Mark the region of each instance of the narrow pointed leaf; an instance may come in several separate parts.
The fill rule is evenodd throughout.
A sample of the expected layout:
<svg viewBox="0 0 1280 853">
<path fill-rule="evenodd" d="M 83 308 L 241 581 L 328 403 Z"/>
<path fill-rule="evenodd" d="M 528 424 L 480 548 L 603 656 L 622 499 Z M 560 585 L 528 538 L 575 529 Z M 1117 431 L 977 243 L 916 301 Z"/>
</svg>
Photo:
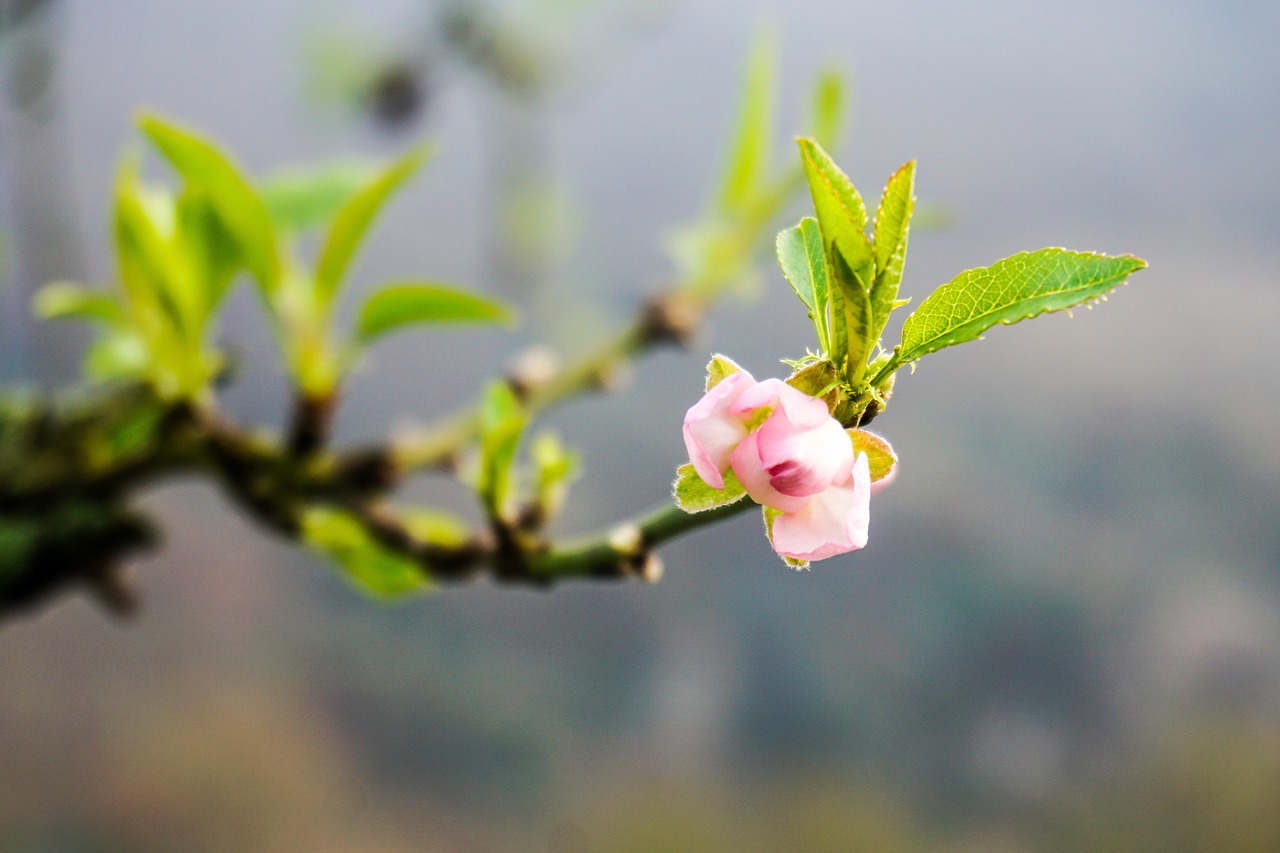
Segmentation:
<svg viewBox="0 0 1280 853">
<path fill-rule="evenodd" d="M 829 285 L 827 266 L 821 235 L 817 221 L 811 217 L 806 217 L 796 226 L 778 233 L 776 244 L 777 257 L 785 277 L 805 306 L 814 325 L 819 344 L 824 354 L 830 354 L 830 341 L 828 317 Z"/>
<path fill-rule="evenodd" d="M 205 190 L 226 227 L 241 243 L 246 263 L 267 294 L 274 293 L 280 274 L 280 263 L 273 224 L 264 202 L 238 168 L 215 146 L 188 130 L 180 128 L 153 115 L 144 115 L 139 123 L 143 132 L 172 165 L 189 183 Z"/>
<path fill-rule="evenodd" d="M 544 520 L 551 520 L 559 513 L 567 496 L 569 484 L 577 477 L 580 467 L 579 455 L 565 447 L 555 432 L 545 431 L 538 434 L 531 443 L 530 456 L 534 470 L 534 491 L 536 501 L 542 512 Z"/>
<path fill-rule="evenodd" d="M 476 490 L 491 515 L 495 517 L 506 518 L 511 506 L 514 459 L 529 416 L 506 382 L 496 380 L 488 386 L 481 402 L 480 467 Z"/>
<path fill-rule="evenodd" d="M 948 346 L 971 341 L 996 324 L 1007 325 L 1051 311 L 1064 310 L 1098 298 L 1124 283 L 1129 275 L 1145 267 L 1147 262 L 1132 256 L 1109 256 L 1048 247 L 1039 251 L 1018 253 L 989 267 L 967 270 L 926 298 L 904 324 L 902 342 L 890 369 Z"/>
<path fill-rule="evenodd" d="M 834 162 L 824 149 L 814 139 L 801 137 L 797 139 L 807 180 L 820 224 L 842 221 L 864 233 L 867 221 L 865 205 L 860 195 L 848 177 Z"/>
<path fill-rule="evenodd" d="M 364 304 L 358 321 L 358 335 L 363 341 L 368 342 L 397 329 L 412 325 L 457 323 L 510 323 L 514 316 L 512 310 L 496 300 L 436 284 L 403 282 L 391 285 L 373 294 Z"/>
<path fill-rule="evenodd" d="M 870 287 L 874 273 L 874 251 L 866 235 L 867 216 L 864 202 L 851 181 L 822 148 L 813 139 L 799 138 L 799 143 L 806 179 L 810 189 L 817 219 L 830 262 L 832 244 L 839 248 L 849 266 L 858 276 L 866 287 Z"/>
<path fill-rule="evenodd" d="M 758 192 L 766 178 L 769 166 L 770 136 L 774 112 L 776 72 L 772 39 L 762 35 L 755 40 L 748 63 L 746 82 L 735 141 L 729 159 L 729 166 L 721 189 L 720 206 L 723 211 L 731 212 L 743 209 Z"/>
<path fill-rule="evenodd" d="M 716 489 L 708 484 L 699 477 L 692 464 L 687 463 L 677 468 L 677 478 L 673 487 L 674 498 L 678 506 L 687 513 L 697 513 L 713 509 L 736 502 L 745 496 L 745 491 L 731 468 L 724 473 L 725 489 Z"/>
<path fill-rule="evenodd" d="M 190 187 L 178 201 L 177 214 L 179 237 L 188 255 L 188 265 L 196 279 L 195 285 L 199 293 L 201 314 L 206 316 L 214 311 L 222 300 L 237 272 L 246 266 L 241 242 L 227 227 L 224 218 L 218 214 L 216 207 L 206 190 Z"/>
<path fill-rule="evenodd" d="M 127 315 L 119 301 L 107 293 L 91 291 L 78 284 L 60 281 L 47 284 L 36 293 L 32 302 L 33 312 L 42 319 L 71 319 L 84 320 L 118 328 L 127 325 Z"/>
<path fill-rule="evenodd" d="M 175 269 L 172 251 L 151 215 L 131 165 L 125 164 L 117 181 L 113 222 L 116 257 L 122 286 L 128 298 L 134 316 L 144 327 L 153 331 L 161 324 L 188 341 L 199 329 L 195 318 L 198 308 L 194 295 Z"/>
<path fill-rule="evenodd" d="M 888 181 L 878 208 L 874 225 L 875 279 L 871 291 L 872 312 L 875 319 L 874 334 L 878 339 L 896 303 L 907 249 L 909 226 L 914 206 L 915 161 L 910 161 L 898 170 Z"/>
<path fill-rule="evenodd" d="M 832 356 L 848 384 L 855 386 L 865 372 L 867 360 L 876 342 L 873 324 L 874 318 L 869 294 L 862 280 L 849 266 L 839 249 L 833 253 L 832 319 L 834 344 Z"/>
<path fill-rule="evenodd" d="M 431 149 L 424 145 L 413 149 L 389 167 L 346 202 L 339 211 L 330 229 L 316 269 L 317 296 L 323 304 L 331 301 L 369 227 L 392 193 L 404 183 L 430 157 Z"/>
</svg>

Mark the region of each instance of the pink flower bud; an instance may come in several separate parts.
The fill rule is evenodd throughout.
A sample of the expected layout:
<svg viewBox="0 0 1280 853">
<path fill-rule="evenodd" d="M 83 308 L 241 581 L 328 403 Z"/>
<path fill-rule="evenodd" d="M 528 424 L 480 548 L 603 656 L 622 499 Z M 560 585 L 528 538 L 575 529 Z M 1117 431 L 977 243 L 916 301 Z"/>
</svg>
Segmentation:
<svg viewBox="0 0 1280 853">
<path fill-rule="evenodd" d="M 686 413 L 683 429 L 685 444 L 697 474 L 712 488 L 724 489 L 724 474 L 730 467 L 749 496 L 758 503 L 778 511 L 772 523 L 772 545 L 780 555 L 800 560 L 817 560 L 864 547 L 868 538 L 869 506 L 872 489 L 869 459 L 865 453 L 855 453 L 848 432 L 831 416 L 825 403 L 775 378 L 756 383 L 745 371 L 726 376 Z"/>
</svg>

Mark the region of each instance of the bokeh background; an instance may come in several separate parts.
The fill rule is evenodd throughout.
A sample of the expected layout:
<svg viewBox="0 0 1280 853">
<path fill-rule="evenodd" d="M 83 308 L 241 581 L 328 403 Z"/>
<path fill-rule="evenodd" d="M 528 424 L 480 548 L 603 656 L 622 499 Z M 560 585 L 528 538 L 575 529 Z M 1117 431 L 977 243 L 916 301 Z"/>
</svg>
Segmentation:
<svg viewBox="0 0 1280 853">
<path fill-rule="evenodd" d="M 73 598 L 0 628 L 0 851 L 953 851 L 1129 850 L 1275 851 L 1280 843 L 1280 352 L 1280 164 L 1280 6 L 1263 0 L 904 3 L 735 0 L 511 0 L 506 3 L 6 0 L 0 51 L 1 374 L 9 387 L 73 383 L 82 335 L 24 320 L 30 290 L 48 278 L 110 279 L 107 204 L 116 157 L 136 140 L 131 116 L 143 104 L 201 128 L 229 145 L 253 172 L 347 155 L 388 156 L 429 135 L 444 151 L 386 213 L 359 264 L 362 284 L 412 272 L 470 283 L 521 304 L 527 322 L 518 332 L 411 334 L 383 345 L 349 389 L 338 430 L 343 441 L 383 435 L 389 424 L 449 410 L 531 341 L 580 352 L 604 337 L 672 274 L 661 245 L 672 226 L 701 212 L 720 171 L 753 31 L 774 27 L 781 72 L 780 152 L 799 125 L 810 79 L 828 63 L 846 68 L 856 90 L 853 125 L 838 158 L 869 197 L 903 160 L 920 159 L 919 194 L 935 226 L 915 233 L 903 291 L 918 300 L 960 270 L 1045 244 L 1142 255 L 1152 266 L 1100 308 L 990 332 L 988 341 L 930 357 L 900 384 L 890 412 L 876 423 L 903 457 L 901 476 L 875 499 L 870 547 L 794 574 L 769 552 L 754 515 L 699 532 L 664 549 L 667 576 L 658 586 L 568 584 L 545 594 L 478 583 L 391 608 L 361 599 L 329 566 L 254 529 L 208 484 L 169 482 L 139 500 L 169 530 L 165 547 L 135 567 L 146 609 L 124 624 Z M 811 344 L 807 319 L 765 254 L 755 291 L 726 300 L 689 353 L 662 352 L 639 362 L 624 393 L 570 404 L 546 419 L 583 452 L 587 474 L 571 496 L 562 530 L 587 531 L 660 501 L 683 454 L 677 423 L 700 390 L 707 352 L 722 349 L 762 376 Z M 225 329 L 244 365 L 224 404 L 245 422 L 280 423 L 288 397 L 248 288 L 234 299 Z M 411 486 L 417 496 L 465 506 L 462 489 L 432 479 Z"/>
</svg>

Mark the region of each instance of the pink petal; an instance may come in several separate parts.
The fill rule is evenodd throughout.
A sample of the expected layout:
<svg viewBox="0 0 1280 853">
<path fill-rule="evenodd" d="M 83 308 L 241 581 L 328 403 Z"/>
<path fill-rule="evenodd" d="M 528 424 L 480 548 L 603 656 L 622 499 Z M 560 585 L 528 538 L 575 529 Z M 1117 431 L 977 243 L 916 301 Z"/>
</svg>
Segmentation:
<svg viewBox="0 0 1280 853">
<path fill-rule="evenodd" d="M 734 413 L 746 418 L 763 407 L 772 406 L 781 409 L 790 423 L 801 429 L 815 428 L 831 418 L 826 405 L 822 400 L 812 397 L 776 378 L 771 378 L 758 383 L 739 397 L 733 407 Z"/>
<path fill-rule="evenodd" d="M 801 429 L 790 418 L 791 412 L 786 406 L 776 410 L 758 430 L 759 455 L 774 487 L 783 494 L 798 496 L 812 495 L 824 491 L 836 481 L 847 479 L 854 460 L 852 447 L 847 435 L 837 422 L 827 414 L 823 403 L 824 419 L 815 428 Z"/>
<path fill-rule="evenodd" d="M 859 453 L 854 463 L 850 477 L 845 481 L 811 497 L 799 511 L 785 511 L 774 520 L 772 531 L 773 546 L 780 555 L 802 560 L 817 560 L 865 547 L 868 538 L 869 510 L 871 487 L 868 458 L 865 453 Z"/>
<path fill-rule="evenodd" d="M 755 502 L 787 512 L 800 510 L 808 501 L 808 497 L 787 495 L 779 491 L 772 485 L 771 478 L 760 457 L 759 446 L 759 430 L 744 437 L 730 455 L 732 468 L 748 494 Z"/>
<path fill-rule="evenodd" d="M 730 466 L 729 454 L 747 432 L 743 419 L 733 413 L 734 405 L 742 394 L 755 386 L 753 378 L 745 371 L 726 376 L 687 411 L 683 425 L 683 436 L 687 452 L 696 471 L 703 480 L 714 488 L 724 488 L 723 472 Z"/>
</svg>

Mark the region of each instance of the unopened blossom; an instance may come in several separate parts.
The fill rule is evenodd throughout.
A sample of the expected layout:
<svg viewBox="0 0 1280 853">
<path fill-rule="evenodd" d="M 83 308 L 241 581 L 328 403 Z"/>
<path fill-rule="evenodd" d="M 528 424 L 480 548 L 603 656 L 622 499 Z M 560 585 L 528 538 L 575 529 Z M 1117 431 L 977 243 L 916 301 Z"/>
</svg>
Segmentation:
<svg viewBox="0 0 1280 853">
<path fill-rule="evenodd" d="M 830 414 L 825 403 L 775 378 L 756 383 L 747 372 L 736 372 L 724 378 L 685 414 L 684 438 L 693 466 L 701 478 L 715 489 L 724 488 L 724 473 L 731 469 L 752 500 L 778 511 L 772 523 L 772 543 L 779 554 L 799 560 L 817 560 L 866 546 L 871 482 L 867 454 L 855 454 L 848 434 Z"/>
</svg>

